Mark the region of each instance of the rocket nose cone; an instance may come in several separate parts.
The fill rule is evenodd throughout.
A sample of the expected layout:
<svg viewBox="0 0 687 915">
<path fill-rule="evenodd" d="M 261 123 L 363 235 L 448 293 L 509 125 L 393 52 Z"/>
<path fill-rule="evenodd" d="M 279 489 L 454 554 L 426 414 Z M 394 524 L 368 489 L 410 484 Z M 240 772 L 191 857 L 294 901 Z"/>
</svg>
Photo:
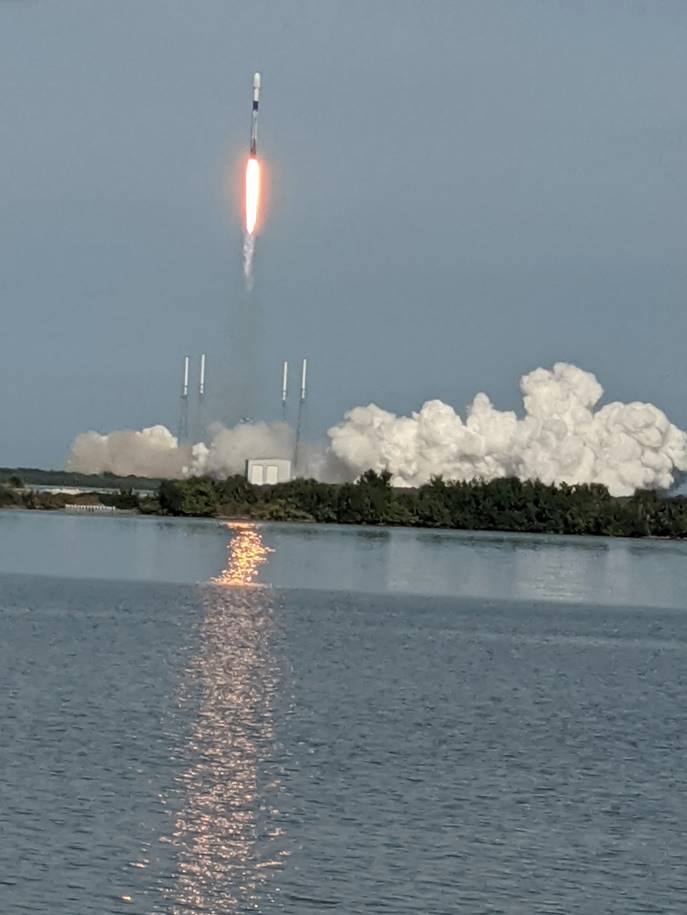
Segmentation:
<svg viewBox="0 0 687 915">
<path fill-rule="evenodd" d="M 260 87 L 261 81 L 261 76 L 259 72 L 255 72 L 254 74 L 253 81 L 253 87 L 257 89 L 261 88 Z"/>
</svg>

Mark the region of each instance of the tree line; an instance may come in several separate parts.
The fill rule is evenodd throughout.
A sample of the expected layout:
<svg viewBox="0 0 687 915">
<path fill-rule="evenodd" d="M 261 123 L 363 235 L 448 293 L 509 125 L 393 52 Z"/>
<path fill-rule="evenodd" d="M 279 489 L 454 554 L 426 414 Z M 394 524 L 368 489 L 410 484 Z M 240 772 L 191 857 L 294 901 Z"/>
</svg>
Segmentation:
<svg viewBox="0 0 687 915">
<path fill-rule="evenodd" d="M 630 498 L 611 497 L 606 487 L 596 484 L 572 485 L 547 485 L 540 482 L 506 478 L 491 481 L 451 482 L 438 478 L 416 489 L 392 488 L 390 473 L 367 471 L 356 483 L 330 484 L 304 479 L 268 486 L 253 486 L 241 475 L 218 481 L 207 478 L 195 478 L 183 481 L 163 481 L 159 490 L 159 510 L 163 513 L 177 515 L 242 517 L 260 520 L 305 521 L 327 523 L 451 528 L 455 529 L 637 537 L 650 536 L 680 538 L 687 536 L 687 499 L 683 497 L 666 498 L 653 491 L 640 491 Z"/>
<path fill-rule="evenodd" d="M 151 514 L 160 512 L 160 506 L 155 492 L 148 496 L 138 494 L 130 488 L 123 487 L 113 492 L 92 491 L 82 492 L 54 492 L 38 490 L 25 486 L 23 481 L 15 475 L 4 482 L 0 483 L 0 508 L 17 508 L 49 511 L 63 509 L 68 505 L 106 505 L 116 508 L 117 510 Z"/>
<path fill-rule="evenodd" d="M 369 525 L 396 525 L 418 527 L 534 533 L 645 537 L 687 538 L 687 497 L 666 497 L 653 491 L 640 491 L 630 498 L 611 497 L 604 485 L 553 485 L 507 478 L 490 481 L 448 482 L 439 477 L 416 489 L 392 488 L 390 473 L 367 471 L 354 483 L 326 484 L 307 478 L 274 485 L 254 486 L 239 474 L 220 481 L 205 477 L 161 481 L 157 494 L 143 496 L 124 486 L 116 493 L 46 493 L 23 488 L 18 477 L 0 484 L 0 506 L 44 510 L 64 508 L 68 504 L 102 503 L 122 510 L 150 514 Z"/>
<path fill-rule="evenodd" d="M 104 472 L 100 474 L 88 474 L 62 470 L 46 470 L 38 468 L 16 468 L 0 467 L 0 485 L 15 486 L 17 480 L 26 486 L 40 485 L 86 487 L 93 489 L 102 488 L 150 490 L 151 494 L 157 491 L 161 481 L 159 478 L 147 478 L 131 476 L 121 476 L 108 472 Z"/>
</svg>

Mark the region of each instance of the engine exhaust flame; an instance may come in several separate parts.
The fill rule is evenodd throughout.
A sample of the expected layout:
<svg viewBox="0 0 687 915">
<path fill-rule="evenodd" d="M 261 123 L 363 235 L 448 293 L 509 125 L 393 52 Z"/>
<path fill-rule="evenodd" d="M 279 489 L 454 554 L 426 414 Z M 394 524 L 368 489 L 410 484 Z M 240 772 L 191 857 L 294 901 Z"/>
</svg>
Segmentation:
<svg viewBox="0 0 687 915">
<path fill-rule="evenodd" d="M 253 259 L 255 247 L 255 235 L 260 203 L 261 175 L 260 164 L 255 156 L 251 156 L 247 161 L 245 175 L 245 229 L 243 249 L 243 262 L 245 282 L 247 291 L 251 292 L 253 285 Z"/>
<path fill-rule="evenodd" d="M 253 235 L 256 229 L 260 199 L 260 187 L 261 181 L 260 166 L 258 160 L 254 157 L 250 157 L 246 165 L 245 180 L 245 201 L 246 231 L 248 235 Z"/>
</svg>

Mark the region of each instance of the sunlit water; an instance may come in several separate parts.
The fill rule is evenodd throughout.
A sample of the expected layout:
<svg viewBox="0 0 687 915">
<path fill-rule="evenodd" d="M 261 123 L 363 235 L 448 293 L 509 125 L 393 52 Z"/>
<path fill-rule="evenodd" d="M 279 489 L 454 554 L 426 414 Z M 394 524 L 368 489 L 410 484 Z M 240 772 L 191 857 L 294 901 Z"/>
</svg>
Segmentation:
<svg viewBox="0 0 687 915">
<path fill-rule="evenodd" d="M 687 705 L 687 544 L 266 525 L 0 512 L 0 913 L 84 913 L 381 912 L 394 913 L 684 913 L 687 887 L 684 853 L 687 797 L 685 709 Z"/>
</svg>

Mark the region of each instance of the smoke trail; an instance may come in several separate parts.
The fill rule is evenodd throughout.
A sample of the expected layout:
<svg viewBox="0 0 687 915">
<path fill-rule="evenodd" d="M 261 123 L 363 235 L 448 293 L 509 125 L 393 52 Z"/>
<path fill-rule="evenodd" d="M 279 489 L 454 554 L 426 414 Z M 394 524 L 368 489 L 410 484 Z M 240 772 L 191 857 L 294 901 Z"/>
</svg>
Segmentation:
<svg viewBox="0 0 687 915">
<path fill-rule="evenodd" d="M 439 475 L 448 480 L 489 480 L 507 476 L 553 484 L 601 483 L 615 496 L 631 495 L 636 489 L 669 489 L 687 468 L 687 434 L 670 423 L 662 411 L 648 403 L 611 403 L 597 409 L 603 390 L 594 375 L 569 364 L 557 362 L 551 370 L 538 369 L 522 377 L 523 416 L 496 409 L 485 393 L 477 394 L 468 408 L 465 421 L 450 406 L 437 400 L 427 402 L 418 412 L 399 417 L 372 404 L 351 409 L 340 423 L 329 429 L 329 448 L 303 444 L 299 450 L 299 474 L 327 481 L 353 480 L 367 469 L 389 470 L 395 486 L 418 486 Z M 247 458 L 293 458 L 296 432 L 284 422 L 228 426 L 216 424 L 210 428 L 210 444 L 181 445 L 163 425 L 140 431 L 121 431 L 106 435 L 90 432 L 77 436 L 70 451 L 66 468 L 87 473 L 104 472 L 161 477 L 204 475 L 221 477 L 244 472 Z"/>
<path fill-rule="evenodd" d="M 253 262 L 255 247 L 255 235 L 252 233 L 244 232 L 243 249 L 243 264 L 245 287 L 247 292 L 252 292 L 254 280 L 253 273 Z"/>
</svg>

